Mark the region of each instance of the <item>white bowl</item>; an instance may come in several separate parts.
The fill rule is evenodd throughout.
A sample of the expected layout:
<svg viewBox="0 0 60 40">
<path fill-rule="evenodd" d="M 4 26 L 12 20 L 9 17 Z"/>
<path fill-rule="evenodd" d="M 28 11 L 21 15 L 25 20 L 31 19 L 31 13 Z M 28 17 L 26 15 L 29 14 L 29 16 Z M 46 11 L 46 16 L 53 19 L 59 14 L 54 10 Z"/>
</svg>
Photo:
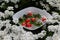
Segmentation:
<svg viewBox="0 0 60 40">
<path fill-rule="evenodd" d="M 52 19 L 53 18 L 49 13 L 44 10 L 38 9 L 40 8 L 33 7 L 29 7 L 27 8 L 26 8 L 22 10 L 21 10 L 14 15 L 13 16 L 13 20 L 14 20 L 18 19 L 29 11 L 32 11 L 34 13 L 38 13 L 42 16 L 44 16 L 49 19 Z M 30 30 L 34 30 L 39 28 L 41 27 L 34 27 L 30 28 L 24 27 Z"/>
</svg>

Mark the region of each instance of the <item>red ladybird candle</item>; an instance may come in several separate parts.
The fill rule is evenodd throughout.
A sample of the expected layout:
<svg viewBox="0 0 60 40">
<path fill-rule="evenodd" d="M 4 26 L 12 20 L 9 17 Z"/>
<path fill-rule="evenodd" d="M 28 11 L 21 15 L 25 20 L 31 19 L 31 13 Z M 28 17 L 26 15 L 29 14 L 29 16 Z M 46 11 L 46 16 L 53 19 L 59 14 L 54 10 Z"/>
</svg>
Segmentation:
<svg viewBox="0 0 60 40">
<path fill-rule="evenodd" d="M 28 15 L 27 13 L 28 16 L 32 16 L 32 11 L 28 11 Z"/>
<path fill-rule="evenodd" d="M 28 23 L 27 22 L 26 27 L 31 28 L 32 26 L 32 24 Z"/>
<path fill-rule="evenodd" d="M 23 21 L 22 26 L 26 26 L 26 22 L 24 22 Z"/>
<path fill-rule="evenodd" d="M 31 18 L 31 20 L 33 23 L 36 19 L 37 18 Z"/>
<path fill-rule="evenodd" d="M 28 18 L 24 21 L 26 21 L 26 23 L 30 22 L 30 18 Z"/>
<path fill-rule="evenodd" d="M 45 22 L 47 18 L 44 16 L 41 18 L 42 23 L 43 22 Z"/>
</svg>

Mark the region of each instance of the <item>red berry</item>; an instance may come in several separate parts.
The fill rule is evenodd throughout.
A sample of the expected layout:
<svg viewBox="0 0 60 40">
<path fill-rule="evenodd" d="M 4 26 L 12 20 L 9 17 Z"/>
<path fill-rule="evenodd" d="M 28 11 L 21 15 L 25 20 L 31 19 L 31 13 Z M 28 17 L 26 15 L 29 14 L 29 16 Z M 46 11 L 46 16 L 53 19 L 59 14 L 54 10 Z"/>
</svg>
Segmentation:
<svg viewBox="0 0 60 40">
<path fill-rule="evenodd" d="M 26 23 L 30 22 L 30 18 L 28 18 L 27 20 L 26 18 Z"/>
<path fill-rule="evenodd" d="M 32 12 L 30 10 L 28 13 L 28 16 L 32 16 Z"/>
<path fill-rule="evenodd" d="M 26 22 L 24 22 L 23 21 L 22 26 L 26 26 Z"/>
<path fill-rule="evenodd" d="M 34 22 L 36 19 L 37 18 L 32 18 L 30 19 Z"/>
<path fill-rule="evenodd" d="M 30 28 L 31 26 L 32 28 L 32 24 L 28 23 L 27 22 L 26 27 Z"/>
<path fill-rule="evenodd" d="M 43 17 L 41 18 L 42 22 L 45 22 L 47 18 L 45 17 Z"/>
</svg>

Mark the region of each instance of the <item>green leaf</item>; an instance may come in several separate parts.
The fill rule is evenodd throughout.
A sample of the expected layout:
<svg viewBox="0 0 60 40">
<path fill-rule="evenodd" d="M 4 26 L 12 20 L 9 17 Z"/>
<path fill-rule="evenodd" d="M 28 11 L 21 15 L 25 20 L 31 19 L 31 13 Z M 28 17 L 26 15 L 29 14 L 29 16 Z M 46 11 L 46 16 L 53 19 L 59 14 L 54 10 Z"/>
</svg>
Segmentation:
<svg viewBox="0 0 60 40">
<path fill-rule="evenodd" d="M 39 14 L 33 14 L 34 17 L 37 18 L 35 17 L 41 18 L 41 15 Z"/>
</svg>

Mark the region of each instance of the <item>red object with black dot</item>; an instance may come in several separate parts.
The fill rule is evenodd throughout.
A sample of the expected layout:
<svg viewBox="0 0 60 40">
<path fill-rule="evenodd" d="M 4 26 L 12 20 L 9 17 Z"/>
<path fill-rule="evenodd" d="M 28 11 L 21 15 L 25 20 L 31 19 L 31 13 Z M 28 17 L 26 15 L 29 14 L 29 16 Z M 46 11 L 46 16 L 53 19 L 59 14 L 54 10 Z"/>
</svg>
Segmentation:
<svg viewBox="0 0 60 40">
<path fill-rule="evenodd" d="M 33 23 L 36 19 L 37 18 L 31 18 L 31 20 Z"/>
<path fill-rule="evenodd" d="M 42 22 L 45 22 L 47 19 L 44 15 L 41 19 Z"/>
<path fill-rule="evenodd" d="M 22 26 L 26 26 L 26 22 L 24 22 L 23 21 Z"/>
<path fill-rule="evenodd" d="M 26 27 L 31 28 L 32 26 L 32 24 L 28 23 L 27 22 Z"/>
<path fill-rule="evenodd" d="M 27 15 L 30 16 L 32 16 L 32 14 L 33 16 L 32 11 L 29 11 Z"/>
<path fill-rule="evenodd" d="M 28 18 L 24 21 L 26 21 L 26 23 L 30 22 L 30 18 Z"/>
</svg>

